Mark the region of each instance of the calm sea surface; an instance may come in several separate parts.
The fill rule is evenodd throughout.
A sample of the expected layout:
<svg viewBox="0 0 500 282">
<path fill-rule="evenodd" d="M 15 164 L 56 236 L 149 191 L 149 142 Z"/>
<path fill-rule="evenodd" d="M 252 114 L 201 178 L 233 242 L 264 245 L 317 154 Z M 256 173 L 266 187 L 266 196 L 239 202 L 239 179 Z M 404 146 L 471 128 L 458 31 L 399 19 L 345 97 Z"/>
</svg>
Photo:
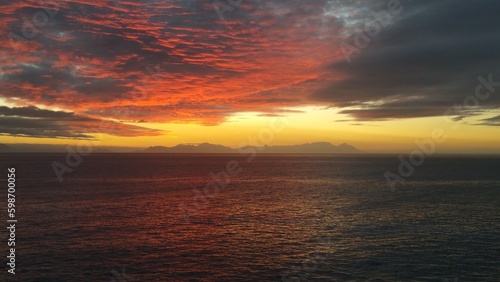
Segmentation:
<svg viewBox="0 0 500 282">
<path fill-rule="evenodd" d="M 5 259 L 0 281 L 500 281 L 500 158 L 440 157 L 428 159 L 393 193 L 382 176 L 387 169 L 397 173 L 398 157 L 336 156 L 258 156 L 249 162 L 246 156 L 143 155 L 139 154 L 93 154 L 88 156 L 59 182 L 51 165 L 53 161 L 66 163 L 64 154 L 2 154 L 0 158 L 4 196 L 1 213 L 5 220 L 2 230 L 1 256 Z M 16 199 L 16 277 L 7 273 L 6 211 L 7 167 L 16 167 Z"/>
</svg>

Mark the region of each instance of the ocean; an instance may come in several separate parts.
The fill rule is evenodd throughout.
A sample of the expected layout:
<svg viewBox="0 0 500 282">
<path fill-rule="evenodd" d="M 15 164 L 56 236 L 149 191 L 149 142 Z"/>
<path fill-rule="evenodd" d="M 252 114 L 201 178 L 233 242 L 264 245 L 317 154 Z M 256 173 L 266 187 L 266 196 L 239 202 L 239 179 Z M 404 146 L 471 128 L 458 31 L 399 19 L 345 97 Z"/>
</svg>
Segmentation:
<svg viewBox="0 0 500 282">
<path fill-rule="evenodd" d="M 396 156 L 326 156 L 258 155 L 253 159 L 243 155 L 89 154 L 78 162 L 70 159 L 68 164 L 65 154 L 1 154 L 0 158 L 4 193 L 1 213 L 7 220 L 7 168 L 15 167 L 16 229 L 15 275 L 8 273 L 7 222 L 2 229 L 1 251 L 5 266 L 0 281 L 500 281 L 500 158 L 443 156 L 429 158 L 392 191 L 383 175 L 387 171 L 397 172 L 400 161 Z M 54 161 L 68 168 L 59 180 L 53 168 Z"/>
</svg>

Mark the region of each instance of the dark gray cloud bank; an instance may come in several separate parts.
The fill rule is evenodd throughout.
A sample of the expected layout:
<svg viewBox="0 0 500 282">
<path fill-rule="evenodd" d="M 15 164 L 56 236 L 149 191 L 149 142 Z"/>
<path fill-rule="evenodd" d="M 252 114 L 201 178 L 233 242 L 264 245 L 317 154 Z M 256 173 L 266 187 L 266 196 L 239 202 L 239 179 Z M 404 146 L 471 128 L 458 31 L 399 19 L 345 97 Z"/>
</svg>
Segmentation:
<svg viewBox="0 0 500 282">
<path fill-rule="evenodd" d="M 381 31 L 378 35 L 373 37 L 369 45 L 353 55 L 350 63 L 346 61 L 336 62 L 330 66 L 331 70 L 347 78 L 335 82 L 313 94 L 312 99 L 329 103 L 333 106 L 345 108 L 342 112 L 358 120 L 373 120 L 438 116 L 442 115 L 455 104 L 467 104 L 466 111 L 470 114 L 476 114 L 486 110 L 498 111 L 500 104 L 500 18 L 497 14 L 500 10 L 500 1 L 488 0 L 473 1 L 465 0 L 446 0 L 442 1 L 401 1 L 403 10 L 398 19 Z M 467 99 L 474 95 L 479 83 L 478 76 L 488 79 L 490 75 L 493 82 L 493 90 L 487 99 L 479 100 L 479 106 Z M 490 121 L 486 121 L 481 125 L 498 125 L 494 118 Z M 480 93 L 487 93 L 487 89 L 481 89 Z M 452 114 L 463 115 L 463 111 Z"/>
<path fill-rule="evenodd" d="M 90 139 L 95 139 L 90 133 L 104 133 L 117 136 L 150 136 L 159 135 L 165 132 L 112 121 L 100 120 L 79 115 L 70 112 L 41 109 L 33 106 L 25 107 L 12 107 L 0 106 L 0 135 L 8 135 L 24 137 Z"/>
</svg>

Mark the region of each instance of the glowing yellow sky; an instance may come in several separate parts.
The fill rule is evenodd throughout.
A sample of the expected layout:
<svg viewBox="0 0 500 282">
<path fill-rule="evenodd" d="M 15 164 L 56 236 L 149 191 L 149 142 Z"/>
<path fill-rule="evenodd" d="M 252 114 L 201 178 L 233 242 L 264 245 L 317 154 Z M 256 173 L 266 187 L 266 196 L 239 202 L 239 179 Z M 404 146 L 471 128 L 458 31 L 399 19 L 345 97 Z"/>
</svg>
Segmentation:
<svg viewBox="0 0 500 282">
<path fill-rule="evenodd" d="M 326 109 L 322 107 L 302 107 L 293 109 L 303 112 L 287 114 L 279 118 L 287 120 L 288 124 L 283 131 L 274 132 L 272 140 L 265 145 L 289 145 L 324 141 L 337 145 L 345 142 L 367 153 L 389 153 L 410 152 L 416 148 L 415 141 L 430 138 L 434 129 L 442 129 L 448 137 L 444 143 L 437 146 L 437 153 L 500 153 L 499 136 L 498 130 L 494 127 L 469 125 L 475 121 L 470 119 L 466 122 L 452 122 L 443 117 L 420 118 L 370 122 L 344 121 L 347 117 L 338 113 L 333 109 Z M 205 142 L 224 145 L 235 148 L 243 145 L 254 137 L 259 143 L 254 145 L 263 145 L 259 140 L 259 132 L 270 128 L 271 122 L 275 121 L 276 117 L 263 116 L 258 113 L 241 113 L 233 116 L 225 123 L 214 126 L 209 126 L 193 124 L 153 123 L 141 124 L 141 126 L 167 131 L 165 135 L 160 136 L 130 137 L 122 137 L 103 134 L 95 137 L 100 141 L 93 141 L 96 146 L 146 147 L 153 146 L 173 146 L 184 143 L 201 143 Z M 77 144 L 79 140 L 46 138 L 35 138 L 0 136 L 0 143 L 73 144 Z"/>
</svg>

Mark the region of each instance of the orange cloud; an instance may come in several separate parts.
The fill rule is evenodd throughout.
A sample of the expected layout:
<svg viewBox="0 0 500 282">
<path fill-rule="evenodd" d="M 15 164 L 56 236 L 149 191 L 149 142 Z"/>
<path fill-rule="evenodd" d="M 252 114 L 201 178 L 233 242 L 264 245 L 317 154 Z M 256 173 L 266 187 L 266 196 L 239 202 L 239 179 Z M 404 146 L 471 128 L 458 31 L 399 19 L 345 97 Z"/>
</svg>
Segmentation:
<svg viewBox="0 0 500 282">
<path fill-rule="evenodd" d="M 326 5 L 326 1 L 314 4 L 302 3 L 290 6 L 286 13 L 277 14 L 277 9 L 262 3 L 245 3 L 226 16 L 226 21 L 220 20 L 212 6 L 188 1 L 176 1 L 141 3 L 126 1 L 56 1 L 57 6 L 43 7 L 37 1 L 13 2 L 1 13 L 0 22 L 6 27 L 0 33 L 3 39 L 1 51 L 3 68 L 1 78 L 0 94 L 10 103 L 21 105 L 40 105 L 60 108 L 98 118 L 113 118 L 162 122 L 198 123 L 211 125 L 223 122 L 229 116 L 237 112 L 254 111 L 271 114 L 280 108 L 308 104 L 307 96 L 334 77 L 324 66 L 339 56 L 330 48 L 340 39 L 336 32 L 343 26 L 335 17 L 326 15 L 318 5 Z M 46 15 L 47 23 L 36 26 L 36 34 L 31 38 L 23 38 L 23 31 L 37 15 Z M 8 34 L 18 34 L 14 45 L 8 43 Z"/>
</svg>

